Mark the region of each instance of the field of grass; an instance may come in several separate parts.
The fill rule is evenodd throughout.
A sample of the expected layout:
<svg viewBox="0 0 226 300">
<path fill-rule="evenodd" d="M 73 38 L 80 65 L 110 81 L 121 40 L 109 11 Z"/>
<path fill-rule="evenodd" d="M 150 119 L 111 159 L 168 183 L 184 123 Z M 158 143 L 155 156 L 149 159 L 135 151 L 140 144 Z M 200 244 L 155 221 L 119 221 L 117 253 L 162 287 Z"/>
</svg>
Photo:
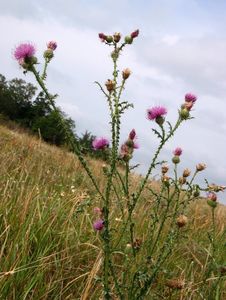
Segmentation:
<svg viewBox="0 0 226 300">
<path fill-rule="evenodd" d="M 71 154 L 62 149 L 47 145 L 31 136 L 0 126 L 0 267 L 0 299 L 20 300 L 31 299 L 88 299 L 102 299 L 100 277 L 103 259 L 101 249 L 101 235 L 93 230 L 93 221 L 96 219 L 92 208 L 100 206 L 100 200 L 91 185 L 88 177 L 84 172 L 77 159 Z M 207 270 L 210 254 L 208 234 L 211 230 L 211 210 L 204 199 L 197 199 L 189 208 L 188 215 L 188 226 L 182 229 L 182 233 L 176 247 L 157 278 L 153 287 L 155 296 L 146 299 L 197 299 L 222 300 L 226 299 L 226 293 L 225 276 L 223 267 L 226 263 L 226 206 L 220 205 L 216 208 L 216 257 L 219 267 L 220 281 L 218 287 L 219 291 L 214 298 L 206 297 L 208 289 L 214 289 L 214 285 L 219 279 L 216 275 L 218 270 L 211 271 Z M 145 245 L 145 237 L 149 224 L 153 202 L 150 194 L 144 194 L 135 213 L 136 227 L 136 234 L 141 243 Z M 90 160 L 90 164 L 99 184 L 103 189 L 105 180 L 102 168 L 102 162 Z M 117 241 L 117 226 L 121 221 L 117 214 L 118 208 L 116 203 L 110 217 L 115 227 L 114 237 Z M 121 262 L 123 258 L 124 248 L 116 253 L 114 258 L 118 265 L 118 272 L 121 272 Z M 145 264 L 142 260 L 145 256 L 146 246 L 140 248 L 136 258 L 137 262 Z M 131 185 L 135 186 L 139 183 L 140 177 L 134 175 L 131 179 Z M 183 281 L 183 288 L 175 288 L 169 287 L 178 283 Z M 158 191 L 158 183 L 154 182 L 152 186 Z M 116 299 L 115 295 L 111 296 Z"/>
</svg>

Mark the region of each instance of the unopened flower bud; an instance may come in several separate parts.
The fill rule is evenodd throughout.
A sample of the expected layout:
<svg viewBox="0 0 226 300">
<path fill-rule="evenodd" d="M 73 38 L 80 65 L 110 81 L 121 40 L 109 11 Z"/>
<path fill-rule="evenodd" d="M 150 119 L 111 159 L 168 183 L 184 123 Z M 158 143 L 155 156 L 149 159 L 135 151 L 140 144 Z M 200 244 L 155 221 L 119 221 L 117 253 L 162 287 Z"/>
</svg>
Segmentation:
<svg viewBox="0 0 226 300">
<path fill-rule="evenodd" d="M 180 177 L 179 179 L 179 183 L 182 185 L 186 183 L 186 178 L 184 177 Z"/>
<path fill-rule="evenodd" d="M 202 170 L 206 169 L 206 164 L 202 163 L 198 163 L 200 164 L 196 165 L 196 170 L 199 171 L 204 171 Z"/>
<path fill-rule="evenodd" d="M 128 77 L 129 79 L 129 77 L 131 73 L 130 69 L 127 68 L 122 71 L 122 76 L 125 81 Z"/>
<path fill-rule="evenodd" d="M 180 114 L 181 119 L 184 120 L 188 119 L 190 115 L 188 110 L 186 108 L 182 108 L 184 109 L 181 109 Z"/>
<path fill-rule="evenodd" d="M 48 49 L 44 51 L 43 57 L 50 60 L 51 59 L 54 57 L 54 54 L 52 49 Z"/>
<path fill-rule="evenodd" d="M 98 35 L 102 42 L 104 42 L 106 40 L 107 36 L 103 33 L 99 33 L 99 35 Z"/>
<path fill-rule="evenodd" d="M 106 40 L 107 43 L 112 43 L 113 41 L 113 37 L 111 36 L 107 36 L 105 40 Z"/>
<path fill-rule="evenodd" d="M 132 129 L 129 134 L 129 138 L 132 140 L 134 140 L 136 136 L 136 132 L 135 129 Z"/>
<path fill-rule="evenodd" d="M 113 36 L 114 42 L 118 43 L 119 42 L 121 38 L 121 35 L 118 31 L 116 34 L 115 32 Z"/>
<path fill-rule="evenodd" d="M 115 86 L 115 82 L 112 80 L 108 79 L 105 84 L 106 87 L 109 92 L 112 92 L 114 90 Z"/>
<path fill-rule="evenodd" d="M 135 38 L 139 35 L 139 30 L 134 30 L 136 31 L 132 32 L 130 36 L 134 39 Z"/>
<path fill-rule="evenodd" d="M 168 165 L 163 165 L 161 169 L 162 169 L 162 174 L 163 174 L 167 173 L 169 169 Z"/>
<path fill-rule="evenodd" d="M 180 163 L 180 159 L 179 156 L 175 156 L 172 158 L 172 162 L 175 164 L 176 164 Z"/>
<path fill-rule="evenodd" d="M 208 205 L 213 208 L 216 208 L 217 204 L 217 202 L 215 201 L 209 200 L 208 198 L 207 203 Z"/>
<path fill-rule="evenodd" d="M 134 39 L 130 36 L 126 36 L 124 40 L 126 44 L 132 44 L 133 40 Z"/>
<path fill-rule="evenodd" d="M 190 176 L 191 172 L 187 167 L 183 172 L 183 177 L 185 177 L 185 178 Z"/>
<path fill-rule="evenodd" d="M 188 218 L 184 215 L 180 215 L 177 219 L 176 222 L 179 228 L 180 227 L 184 227 L 187 223 L 188 222 Z"/>
<path fill-rule="evenodd" d="M 161 179 L 164 184 L 165 184 L 168 188 L 170 184 L 169 179 L 170 181 L 170 177 L 164 174 Z"/>
</svg>

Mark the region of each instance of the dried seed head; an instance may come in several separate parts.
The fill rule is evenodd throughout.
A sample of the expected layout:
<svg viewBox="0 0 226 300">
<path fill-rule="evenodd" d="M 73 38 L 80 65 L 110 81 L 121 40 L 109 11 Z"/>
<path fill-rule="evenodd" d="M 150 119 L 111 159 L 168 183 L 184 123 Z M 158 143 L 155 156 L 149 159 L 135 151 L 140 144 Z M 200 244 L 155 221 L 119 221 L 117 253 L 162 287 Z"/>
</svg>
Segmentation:
<svg viewBox="0 0 226 300">
<path fill-rule="evenodd" d="M 206 164 L 202 163 L 198 163 L 200 164 L 196 165 L 196 170 L 199 171 L 204 171 L 202 170 L 206 169 Z"/>
<path fill-rule="evenodd" d="M 180 177 L 179 179 L 179 183 L 182 185 L 186 183 L 186 178 L 184 177 Z"/>
<path fill-rule="evenodd" d="M 121 34 L 118 32 L 116 32 L 116 34 L 115 32 L 113 36 L 114 42 L 118 43 L 119 42 L 121 38 Z"/>
<path fill-rule="evenodd" d="M 180 227 L 184 227 L 187 223 L 188 222 L 188 218 L 184 215 L 180 215 L 177 219 L 176 222 L 179 228 Z"/>
<path fill-rule="evenodd" d="M 183 172 L 183 177 L 185 177 L 185 178 L 190 176 L 191 172 L 187 167 Z"/>
<path fill-rule="evenodd" d="M 167 173 L 169 169 L 168 165 L 163 165 L 162 168 L 162 174 L 166 174 Z"/>
<path fill-rule="evenodd" d="M 128 68 L 124 69 L 122 72 L 122 76 L 125 81 L 128 77 L 129 79 L 129 77 L 131 73 L 130 69 Z"/>
<path fill-rule="evenodd" d="M 115 82 L 112 80 L 108 79 L 105 84 L 106 87 L 109 92 L 112 92 L 114 90 L 115 86 Z"/>
</svg>

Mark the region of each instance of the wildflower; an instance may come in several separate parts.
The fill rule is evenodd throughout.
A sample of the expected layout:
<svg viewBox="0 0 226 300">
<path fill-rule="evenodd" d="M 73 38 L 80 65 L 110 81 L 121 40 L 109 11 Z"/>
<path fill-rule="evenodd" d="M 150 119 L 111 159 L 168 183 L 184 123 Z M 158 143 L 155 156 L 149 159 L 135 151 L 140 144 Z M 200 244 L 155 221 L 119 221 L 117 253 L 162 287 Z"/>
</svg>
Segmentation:
<svg viewBox="0 0 226 300">
<path fill-rule="evenodd" d="M 101 219 L 98 220 L 93 223 L 93 228 L 98 231 L 101 231 L 103 229 L 104 225 L 104 221 Z"/>
<path fill-rule="evenodd" d="M 106 36 L 105 40 L 106 40 L 107 43 L 112 43 L 113 41 L 113 37 L 111 36 Z"/>
<path fill-rule="evenodd" d="M 200 164 L 196 165 L 196 170 L 197 172 L 200 171 L 204 171 L 202 170 L 206 169 L 206 164 L 202 163 L 198 163 Z"/>
<path fill-rule="evenodd" d="M 162 125 L 164 121 L 164 120 L 163 116 L 167 114 L 167 111 L 165 107 L 161 106 L 157 106 L 152 108 L 151 108 L 147 110 L 147 118 L 150 120 L 154 120 L 160 125 Z"/>
<path fill-rule="evenodd" d="M 188 221 L 188 219 L 185 215 L 181 215 L 177 218 L 176 222 L 178 226 L 178 227 L 182 227 L 186 225 Z"/>
<path fill-rule="evenodd" d="M 108 147 L 109 146 L 109 142 L 106 138 L 100 137 L 102 138 L 95 138 L 92 143 L 93 149 L 96 150 L 102 150 Z"/>
<path fill-rule="evenodd" d="M 217 201 L 217 197 L 216 193 L 212 192 L 210 192 L 207 194 L 207 198 L 212 201 L 216 202 Z"/>
<path fill-rule="evenodd" d="M 180 163 L 180 159 L 179 156 L 175 156 L 172 158 L 172 162 L 175 164 L 176 164 Z"/>
<path fill-rule="evenodd" d="M 190 176 L 191 172 L 187 167 L 183 172 L 183 177 L 185 177 L 185 178 Z"/>
<path fill-rule="evenodd" d="M 104 42 L 106 40 L 107 36 L 103 33 L 99 33 L 99 35 L 98 35 L 102 42 Z"/>
<path fill-rule="evenodd" d="M 122 71 L 122 76 L 125 81 L 128 77 L 129 79 L 129 77 L 131 73 L 130 69 L 127 68 Z"/>
<path fill-rule="evenodd" d="M 197 98 L 197 96 L 191 93 L 187 93 L 185 96 L 185 101 L 188 102 L 192 102 L 192 103 L 196 102 Z"/>
<path fill-rule="evenodd" d="M 162 174 L 163 174 L 167 173 L 169 169 L 168 165 L 163 165 L 162 168 Z"/>
<path fill-rule="evenodd" d="M 138 37 L 139 33 L 139 30 L 134 30 L 136 31 L 132 32 L 130 36 L 133 38 L 134 38 Z"/>
<path fill-rule="evenodd" d="M 57 43 L 54 41 L 49 41 L 47 44 L 47 48 L 53 50 L 53 51 L 56 50 L 57 46 Z"/>
<path fill-rule="evenodd" d="M 98 207 L 94 207 L 93 212 L 96 214 L 101 215 L 102 213 L 102 209 Z"/>
<path fill-rule="evenodd" d="M 186 110 L 190 111 L 194 104 L 193 102 L 186 102 L 183 104 L 183 108 L 188 109 Z"/>
<path fill-rule="evenodd" d="M 21 60 L 25 60 L 25 59 L 33 57 L 35 53 L 35 46 L 30 43 L 22 43 L 15 49 L 14 54 L 15 59 L 21 62 Z"/>
<path fill-rule="evenodd" d="M 182 149 L 179 147 L 177 147 L 173 152 L 174 155 L 176 156 L 180 156 L 182 153 Z"/>
<path fill-rule="evenodd" d="M 115 86 L 115 82 L 112 80 L 108 79 L 105 84 L 106 87 L 109 92 L 112 92 L 114 90 Z"/>
<path fill-rule="evenodd" d="M 121 34 L 118 32 L 116 32 L 116 34 L 115 32 L 113 36 L 114 42 L 118 43 L 119 42 L 121 38 Z"/>
<path fill-rule="evenodd" d="M 49 48 L 48 49 L 44 51 L 43 57 L 49 60 L 51 60 L 54 56 L 53 50 Z"/>
</svg>

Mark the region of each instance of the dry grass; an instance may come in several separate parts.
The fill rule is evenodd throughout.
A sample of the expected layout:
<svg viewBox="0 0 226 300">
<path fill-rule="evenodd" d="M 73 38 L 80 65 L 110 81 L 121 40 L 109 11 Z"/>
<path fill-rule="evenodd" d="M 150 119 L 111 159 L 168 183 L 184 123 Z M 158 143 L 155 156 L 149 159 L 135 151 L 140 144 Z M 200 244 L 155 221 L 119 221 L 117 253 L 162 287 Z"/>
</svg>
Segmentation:
<svg viewBox="0 0 226 300">
<path fill-rule="evenodd" d="M 99 278 L 102 260 L 101 245 L 99 235 L 94 232 L 92 226 L 93 218 L 93 207 L 100 205 L 100 200 L 78 161 L 73 155 L 53 146 L 48 145 L 26 134 L 19 133 L 0 126 L 0 258 L 1 262 L 0 283 L 0 299 L 89 299 L 97 299 L 101 298 Z M 186 237 L 177 247 L 167 266 L 177 270 L 177 276 L 186 281 L 185 288 L 170 295 L 168 288 L 164 293 L 165 299 L 203 299 L 197 292 L 202 284 L 202 275 L 205 271 L 206 263 L 209 254 L 207 233 L 210 229 L 211 223 L 211 212 L 204 199 L 197 201 L 189 208 L 189 225 L 185 232 Z M 152 199 L 149 194 L 144 194 L 135 215 L 137 231 L 137 236 L 144 242 L 147 225 L 147 220 L 151 207 Z M 226 262 L 225 248 L 226 226 L 226 207 L 220 204 L 216 210 L 218 246 L 218 256 L 222 264 Z M 91 167 L 102 190 L 105 180 L 100 161 L 90 160 Z M 110 213 L 117 233 L 120 222 L 117 218 L 117 208 Z M 158 279 L 159 290 L 164 287 L 165 278 L 163 273 Z M 134 175 L 130 182 L 134 187 L 139 183 L 140 177 Z M 120 254 L 115 258 L 120 267 Z M 138 257 L 142 261 L 143 254 L 142 250 Z M 210 283 L 215 278 L 209 278 Z M 226 300 L 226 290 L 223 294 Z M 157 190 L 158 185 L 154 183 Z"/>
</svg>

